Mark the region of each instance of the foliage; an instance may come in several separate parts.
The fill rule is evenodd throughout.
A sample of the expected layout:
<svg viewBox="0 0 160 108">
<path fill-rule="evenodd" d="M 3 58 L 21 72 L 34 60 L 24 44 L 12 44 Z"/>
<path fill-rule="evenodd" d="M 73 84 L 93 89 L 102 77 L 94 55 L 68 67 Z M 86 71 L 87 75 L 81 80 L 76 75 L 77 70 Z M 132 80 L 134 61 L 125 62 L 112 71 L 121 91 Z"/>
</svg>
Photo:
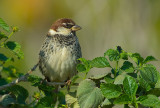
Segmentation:
<svg viewBox="0 0 160 108">
<path fill-rule="evenodd" d="M 138 108 L 139 106 L 148 107 L 160 107 L 160 101 L 158 98 L 160 95 L 160 87 L 158 86 L 160 83 L 160 74 L 157 70 L 155 66 L 151 64 L 149 64 L 149 62 L 154 61 L 156 61 L 155 57 L 151 56 L 148 56 L 144 59 L 139 53 L 135 53 L 125 52 L 119 45 L 116 50 L 112 49 L 107 50 L 104 54 L 104 55 L 103 59 L 96 59 L 100 57 L 98 57 L 92 60 L 82 60 L 87 62 L 84 64 L 82 61 L 82 66 L 86 67 L 85 64 L 87 64 L 87 63 L 92 66 L 86 66 L 91 68 L 87 69 L 89 70 L 95 67 L 100 68 L 110 68 L 110 72 L 107 75 L 99 77 L 95 79 L 91 77 L 85 80 L 91 79 L 92 80 L 96 83 L 97 87 L 101 89 L 101 93 L 104 97 L 103 101 L 100 101 L 98 105 L 94 108 L 99 107 L 105 107 L 103 108 L 110 107 L 114 107 L 112 106 L 119 104 L 123 104 L 125 108 L 126 107 L 134 107 Z M 95 105 L 94 104 L 97 99 L 97 98 L 92 97 L 92 102 L 90 102 L 91 105 Z M 82 91 L 85 93 L 91 94 L 91 93 L 90 91 L 89 93 L 87 88 L 80 88 L 84 90 Z M 80 67 L 76 69 L 78 69 L 80 73 L 81 72 L 86 74 L 84 68 L 83 71 Z M 80 102 L 81 101 L 78 97 L 78 101 L 80 105 L 80 106 L 85 104 Z M 116 65 L 110 65 L 114 63 L 110 63 L 114 61 Z M 86 97 L 85 100 L 89 99 L 89 97 Z M 84 82 L 84 81 L 82 81 L 79 86 Z M 82 96 L 86 94 L 81 94 Z M 92 107 L 88 107 L 88 108 L 92 108 L 93 106 Z"/>
<path fill-rule="evenodd" d="M 0 18 L 0 47 L 1 51 L 6 50 L 6 51 L 10 51 L 12 55 L 7 55 L 1 52 L 0 53 L 0 79 L 1 77 L 0 82 L 1 82 L 0 85 L 2 85 L 8 83 L 14 78 L 16 78 L 23 74 L 18 72 L 16 67 L 13 65 L 7 65 L 12 63 L 9 62 L 13 62 L 15 61 L 15 57 L 19 59 L 23 59 L 24 54 L 23 53 L 21 50 L 21 48 L 20 44 L 14 41 L 9 41 L 10 37 L 18 31 L 18 28 L 16 27 L 10 27 L 4 22 L 2 18 Z"/>
<path fill-rule="evenodd" d="M 43 79 L 37 76 L 31 75 L 28 78 L 28 82 L 30 82 L 31 86 L 38 87 L 39 91 L 34 93 L 31 100 L 29 102 L 29 91 L 22 86 L 16 85 L 0 91 L 0 105 L 4 107 L 23 107 L 27 108 L 32 107 L 39 108 L 43 107 L 52 108 L 56 106 L 59 108 L 109 108 L 121 104 L 128 108 L 131 107 L 156 107 L 160 107 L 160 101 L 158 97 L 160 96 L 160 74 L 154 65 L 150 64 L 151 61 L 156 61 L 156 58 L 152 56 L 148 56 L 144 58 L 138 53 L 133 53 L 124 51 L 119 45 L 116 49 L 108 49 L 104 54 L 104 56 L 94 58 L 93 60 L 87 60 L 84 58 L 77 59 L 82 62 L 76 66 L 79 74 L 75 76 L 71 79 L 72 81 L 71 86 L 75 86 L 74 85 L 77 79 L 82 80 L 75 89 L 69 92 L 64 91 L 54 92 L 55 87 L 49 86 L 43 82 Z M 21 49 L 21 45 L 14 41 L 9 41 L 9 38 L 17 31 L 17 27 L 13 27 L 11 31 L 10 28 L 1 18 L 0 20 L 0 27 L 4 30 L 1 30 L 0 35 L 0 47 L 8 50 L 12 52 L 13 56 L 9 56 L 3 53 L 0 53 L 0 86 L 12 82 L 13 78 L 17 78 L 21 75 L 13 65 L 6 65 L 14 61 L 16 56 L 18 60 L 23 58 L 23 52 L 19 49 Z M 88 76 L 89 71 L 94 68 L 108 68 L 109 72 L 104 73 L 98 72 L 98 75 L 92 76 Z M 56 102 L 59 101 L 59 104 Z"/>
</svg>

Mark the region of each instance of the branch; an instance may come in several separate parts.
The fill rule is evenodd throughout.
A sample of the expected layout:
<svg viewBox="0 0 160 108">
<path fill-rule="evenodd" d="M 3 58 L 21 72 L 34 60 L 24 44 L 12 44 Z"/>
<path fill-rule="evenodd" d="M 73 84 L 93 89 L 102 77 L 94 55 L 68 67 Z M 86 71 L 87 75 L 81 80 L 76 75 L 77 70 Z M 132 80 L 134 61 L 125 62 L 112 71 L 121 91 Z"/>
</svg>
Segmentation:
<svg viewBox="0 0 160 108">
<path fill-rule="evenodd" d="M 18 83 L 23 81 L 24 82 L 28 81 L 28 77 L 32 72 L 36 70 L 36 69 L 39 64 L 37 63 L 28 73 L 20 77 L 8 84 L 0 86 L 0 90 L 3 90 L 7 88 L 15 85 L 18 84 Z M 62 85 L 67 85 L 67 83 L 65 82 L 48 82 L 43 80 L 43 83 L 49 86 Z M 73 83 L 75 84 L 71 84 L 74 85 L 78 85 L 78 83 Z"/>
<path fill-rule="evenodd" d="M 62 85 L 69 85 L 65 82 L 51 82 L 43 81 L 43 83 L 49 86 Z M 80 84 L 78 83 L 72 83 L 74 84 L 70 84 L 73 85 L 78 86 Z"/>
<path fill-rule="evenodd" d="M 44 85 L 45 84 L 49 86 L 62 85 L 66 85 L 66 83 L 64 82 L 50 82 L 44 81 Z"/>
<path fill-rule="evenodd" d="M 20 77 L 8 84 L 0 86 L 0 90 L 2 90 L 12 86 L 20 82 L 25 81 L 23 82 L 27 81 L 27 79 L 30 73 L 31 74 L 34 70 L 35 72 L 36 67 L 37 69 L 38 64 L 38 62 L 28 73 Z"/>
</svg>

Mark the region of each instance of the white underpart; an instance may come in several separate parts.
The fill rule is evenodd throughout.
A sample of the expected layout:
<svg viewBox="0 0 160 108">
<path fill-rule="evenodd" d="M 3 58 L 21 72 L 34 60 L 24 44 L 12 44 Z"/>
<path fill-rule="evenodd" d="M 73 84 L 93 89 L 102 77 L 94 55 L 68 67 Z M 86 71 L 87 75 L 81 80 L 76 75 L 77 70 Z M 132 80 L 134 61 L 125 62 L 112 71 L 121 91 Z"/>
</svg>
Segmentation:
<svg viewBox="0 0 160 108">
<path fill-rule="evenodd" d="M 65 35 L 67 35 L 65 36 L 70 35 L 71 31 L 72 30 L 62 27 L 60 27 L 56 30 L 58 31 L 52 30 L 54 29 L 49 29 L 49 34 L 51 35 L 60 34 Z"/>
<path fill-rule="evenodd" d="M 48 72 L 46 73 L 48 77 L 49 77 L 51 81 L 64 81 L 76 74 L 76 56 L 72 56 L 70 50 L 72 50 L 68 47 L 66 48 L 65 46 L 64 48 L 60 50 L 56 53 L 53 53 L 53 56 L 49 59 L 47 64 Z"/>
</svg>

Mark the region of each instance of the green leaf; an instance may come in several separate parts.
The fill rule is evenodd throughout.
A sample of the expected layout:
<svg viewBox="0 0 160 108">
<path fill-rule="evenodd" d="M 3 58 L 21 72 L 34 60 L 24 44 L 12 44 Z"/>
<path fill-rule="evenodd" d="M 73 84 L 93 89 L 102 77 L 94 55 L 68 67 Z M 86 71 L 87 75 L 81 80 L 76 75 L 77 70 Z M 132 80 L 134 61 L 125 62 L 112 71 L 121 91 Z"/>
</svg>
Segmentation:
<svg viewBox="0 0 160 108">
<path fill-rule="evenodd" d="M 69 104 L 69 107 L 74 108 L 80 108 L 79 103 L 78 105 L 78 100 L 77 100 L 75 92 L 71 92 L 73 93 L 69 92 L 71 93 L 65 95 L 65 99 L 68 106 Z"/>
<path fill-rule="evenodd" d="M 160 88 L 156 88 L 152 89 L 146 93 L 149 94 L 156 95 L 158 98 L 160 95 Z"/>
<path fill-rule="evenodd" d="M 118 75 L 115 79 L 114 84 L 123 84 L 123 80 L 124 80 L 126 75 L 124 74 L 120 74 L 122 75 Z"/>
<path fill-rule="evenodd" d="M 1 17 L 0 19 L 0 27 L 6 31 L 6 32 L 10 32 L 10 28 L 9 27 Z"/>
<path fill-rule="evenodd" d="M 108 56 L 110 61 L 118 61 L 120 57 L 120 56 L 118 51 L 113 49 L 111 49 L 107 50 L 104 54 L 104 56 Z"/>
<path fill-rule="evenodd" d="M 109 99 L 118 97 L 118 95 L 119 97 L 121 93 L 122 95 L 121 88 L 119 85 L 111 84 L 106 84 L 102 83 L 100 86 L 100 88 L 104 96 Z"/>
<path fill-rule="evenodd" d="M 132 102 L 132 98 L 129 96 L 125 94 L 122 95 L 115 100 L 114 103 L 115 104 L 130 104 Z"/>
<path fill-rule="evenodd" d="M 46 94 L 47 96 L 47 94 L 55 89 L 54 86 L 49 86 L 44 83 L 42 83 L 43 79 L 37 76 L 31 75 L 28 77 L 28 81 L 32 83 L 32 87 L 33 86 L 37 87 L 37 85 L 39 89 L 44 91 Z"/>
<path fill-rule="evenodd" d="M 133 62 L 134 60 L 137 65 L 142 65 L 143 60 L 144 60 L 139 53 L 128 53 L 128 55 L 132 58 Z"/>
<path fill-rule="evenodd" d="M 126 52 L 122 52 L 121 54 L 120 52 L 120 58 L 124 60 L 128 60 L 128 54 Z"/>
<path fill-rule="evenodd" d="M 128 73 L 126 74 L 134 78 L 137 78 L 137 73 Z"/>
<path fill-rule="evenodd" d="M 134 71 L 134 68 L 132 63 L 128 61 L 126 61 L 122 64 L 124 65 L 120 68 L 126 72 L 131 73 L 135 72 Z"/>
<path fill-rule="evenodd" d="M 158 105 L 155 105 L 154 108 L 160 108 L 160 107 L 159 103 Z"/>
<path fill-rule="evenodd" d="M 149 62 L 152 61 L 157 61 L 157 59 L 155 57 L 151 56 L 147 56 L 145 60 L 143 62 L 144 64 Z"/>
<path fill-rule="evenodd" d="M 6 95 L 1 96 L 0 103 L 1 106 L 2 104 L 1 108 L 3 106 L 7 106 L 11 104 L 15 104 L 16 102 L 16 100 L 9 94 L 4 94 Z"/>
<path fill-rule="evenodd" d="M 93 67 L 102 68 L 106 67 L 110 67 L 110 65 L 107 59 L 108 58 L 102 57 L 98 57 L 96 58 L 91 61 L 90 60 L 90 65 Z"/>
<path fill-rule="evenodd" d="M 61 91 L 55 94 L 54 92 L 53 94 L 53 89 L 52 91 L 49 92 L 52 92 L 52 95 L 48 95 L 53 97 L 51 98 L 54 99 L 55 99 L 57 94 L 58 94 L 58 100 L 61 105 L 63 103 L 64 105 L 65 101 L 65 94 L 62 92 Z M 51 101 L 54 103 L 55 103 L 55 101 Z"/>
<path fill-rule="evenodd" d="M 71 83 L 74 84 L 78 78 L 80 78 L 78 74 L 74 76 L 71 78 Z"/>
<path fill-rule="evenodd" d="M 157 76 L 158 79 L 156 85 L 155 83 L 155 88 L 160 88 L 160 73 L 158 71 Z"/>
<path fill-rule="evenodd" d="M 88 60 L 87 60 L 84 58 L 79 58 L 78 60 L 82 62 L 84 65 L 88 65 Z"/>
<path fill-rule="evenodd" d="M 2 78 L 0 78 L 0 86 L 4 85 L 8 83 L 6 79 Z"/>
<path fill-rule="evenodd" d="M 74 106 L 70 108 L 80 108 L 78 101 L 77 101 L 71 106 Z"/>
<path fill-rule="evenodd" d="M 108 105 L 112 104 L 111 103 L 106 97 L 105 99 L 102 103 L 101 105 L 102 107 Z"/>
<path fill-rule="evenodd" d="M 0 54 L 0 61 L 5 62 L 9 62 L 10 61 L 14 62 L 14 58 L 9 58 L 3 54 L 1 52 Z"/>
<path fill-rule="evenodd" d="M 108 75 L 104 77 L 104 79 L 106 82 L 107 83 L 113 83 L 114 82 L 114 78 L 111 77 L 111 74 L 108 74 Z"/>
<path fill-rule="evenodd" d="M 117 51 L 118 51 L 120 55 L 119 55 L 121 59 L 126 60 L 128 60 L 128 56 L 127 52 L 123 51 L 123 49 L 119 46 L 117 46 Z"/>
<path fill-rule="evenodd" d="M 39 76 L 29 75 L 28 80 L 28 81 L 32 83 L 33 86 L 38 86 L 42 80 L 42 78 L 37 77 Z"/>
<path fill-rule="evenodd" d="M 14 41 L 9 41 L 4 45 L 11 50 L 11 51 L 15 53 L 16 56 L 20 59 L 22 59 L 24 56 L 23 52 L 19 49 L 21 49 L 21 45 L 18 43 Z"/>
<path fill-rule="evenodd" d="M 139 103 L 145 106 L 149 107 L 153 107 L 157 105 L 160 105 L 160 100 L 158 99 L 159 98 L 154 95 L 148 95 L 146 96 L 140 96 L 138 100 Z"/>
<path fill-rule="evenodd" d="M 136 94 L 136 90 L 137 92 L 138 85 L 135 80 L 135 79 L 129 76 L 128 76 L 124 79 L 123 84 L 123 85 L 125 93 L 129 95 L 130 96 L 135 96 Z"/>
<path fill-rule="evenodd" d="M 7 58 L 4 54 L 0 53 L 0 61 L 3 61 L 4 62 L 8 60 L 8 56 Z"/>
<path fill-rule="evenodd" d="M 140 87 L 141 87 L 147 91 L 149 91 L 151 88 L 149 84 L 142 78 L 140 78 L 139 83 L 140 83 Z"/>
<path fill-rule="evenodd" d="M 87 60 L 84 58 L 79 58 L 78 60 L 82 62 L 84 64 L 78 64 L 77 66 L 77 70 L 80 72 L 88 73 L 90 71 L 91 67 L 90 63 L 89 65 L 89 60 Z"/>
<path fill-rule="evenodd" d="M 54 99 L 52 96 L 46 96 L 44 97 L 39 100 L 38 101 L 37 106 L 36 104 L 36 108 L 38 108 L 42 106 L 42 108 L 47 107 L 51 107 L 52 103 L 53 105 Z"/>
<path fill-rule="evenodd" d="M 80 107 L 85 108 L 97 108 L 100 103 L 102 102 L 103 98 L 103 96 L 100 89 L 98 87 L 97 88 L 95 84 L 92 80 L 88 79 L 85 79 L 87 80 L 83 80 L 79 85 L 77 90 L 78 102 L 80 106 Z"/>
<path fill-rule="evenodd" d="M 105 77 L 108 73 L 106 72 L 105 73 L 101 73 L 94 75 L 92 75 L 88 78 L 91 79 L 101 79 Z"/>
<path fill-rule="evenodd" d="M 29 95 L 27 90 L 23 87 L 19 85 L 14 85 L 14 86 L 7 88 L 7 92 L 8 91 L 15 95 L 16 97 L 17 102 L 21 104 L 25 104 L 25 101 L 28 96 Z"/>
<path fill-rule="evenodd" d="M 0 40 L 4 38 L 9 38 L 2 32 L 0 32 Z"/>
<path fill-rule="evenodd" d="M 76 68 L 77 68 L 78 72 L 86 72 L 86 69 L 85 65 L 82 64 L 78 64 Z"/>
<path fill-rule="evenodd" d="M 72 104 L 77 101 L 77 98 L 74 97 L 76 96 L 71 93 L 67 94 L 65 96 L 66 103 L 71 105 Z"/>
<path fill-rule="evenodd" d="M 157 74 L 158 76 L 158 71 L 157 71 L 155 66 L 154 68 L 154 66 L 150 64 L 147 64 L 145 65 L 140 69 L 140 73 L 143 79 L 147 82 L 152 86 L 154 86 L 157 82 L 158 78 Z"/>
</svg>

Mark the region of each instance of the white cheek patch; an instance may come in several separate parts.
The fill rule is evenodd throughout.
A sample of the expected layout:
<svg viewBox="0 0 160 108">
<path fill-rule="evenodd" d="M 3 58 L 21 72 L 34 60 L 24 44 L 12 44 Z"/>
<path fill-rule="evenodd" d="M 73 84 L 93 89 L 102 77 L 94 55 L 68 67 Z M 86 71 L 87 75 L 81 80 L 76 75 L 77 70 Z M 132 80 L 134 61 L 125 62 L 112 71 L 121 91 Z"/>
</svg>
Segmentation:
<svg viewBox="0 0 160 108">
<path fill-rule="evenodd" d="M 50 28 L 48 33 L 51 35 L 54 35 L 58 33 L 54 30 L 52 28 L 51 30 Z"/>
<path fill-rule="evenodd" d="M 71 30 L 63 27 L 59 27 L 57 31 L 58 31 L 59 34 L 65 35 L 69 35 L 71 32 Z"/>
<path fill-rule="evenodd" d="M 66 23 L 62 23 L 62 24 L 66 26 Z"/>
<path fill-rule="evenodd" d="M 52 35 L 58 34 L 65 35 L 70 35 L 71 34 L 71 30 L 63 27 L 60 27 L 56 30 L 58 31 L 52 30 L 54 29 L 49 29 L 49 34 Z"/>
</svg>

